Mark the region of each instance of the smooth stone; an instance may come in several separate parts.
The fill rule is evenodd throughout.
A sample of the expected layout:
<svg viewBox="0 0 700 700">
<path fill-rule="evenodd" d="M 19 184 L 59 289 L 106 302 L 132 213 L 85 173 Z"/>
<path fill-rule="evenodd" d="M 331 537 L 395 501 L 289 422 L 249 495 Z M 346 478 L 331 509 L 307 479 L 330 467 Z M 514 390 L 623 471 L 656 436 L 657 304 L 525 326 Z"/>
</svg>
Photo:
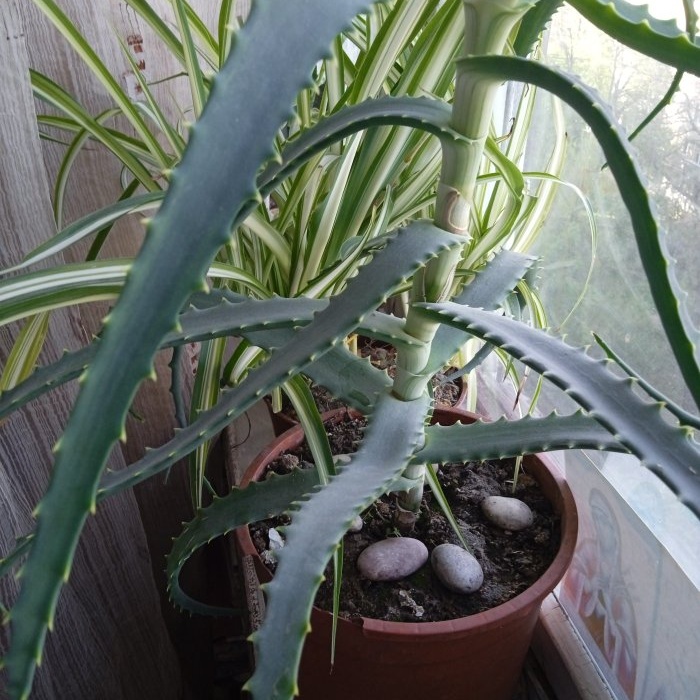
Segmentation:
<svg viewBox="0 0 700 700">
<path fill-rule="evenodd" d="M 394 537 L 377 542 L 364 549 L 358 557 L 357 564 L 360 573 L 366 578 L 373 581 L 395 581 L 407 577 L 419 569 L 428 559 L 429 554 L 426 546 L 418 539 L 403 537 Z"/>
<path fill-rule="evenodd" d="M 462 594 L 473 593 L 481 587 L 484 577 L 482 567 L 476 558 L 466 550 L 457 545 L 446 543 L 436 546 L 431 555 L 431 566 L 439 580 L 451 591 Z"/>
<path fill-rule="evenodd" d="M 515 498 L 498 496 L 491 496 L 484 499 L 481 503 L 482 512 L 491 522 L 505 530 L 518 531 L 526 528 L 533 524 L 534 518 L 533 514 L 529 506 L 520 500 Z"/>
<path fill-rule="evenodd" d="M 348 533 L 356 533 L 361 531 L 363 527 L 363 521 L 361 516 L 357 515 L 352 521 L 348 529 Z"/>
<path fill-rule="evenodd" d="M 268 532 L 269 548 L 271 550 L 277 550 L 282 549 L 285 545 L 284 539 L 280 533 L 274 528 L 270 528 Z"/>
</svg>

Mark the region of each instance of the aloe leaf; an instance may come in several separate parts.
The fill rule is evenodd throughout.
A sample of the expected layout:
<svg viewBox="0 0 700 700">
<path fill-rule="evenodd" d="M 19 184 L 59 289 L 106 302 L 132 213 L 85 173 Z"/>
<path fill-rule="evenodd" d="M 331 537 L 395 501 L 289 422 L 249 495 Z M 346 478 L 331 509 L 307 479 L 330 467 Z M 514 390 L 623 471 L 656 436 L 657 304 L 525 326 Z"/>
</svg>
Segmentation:
<svg viewBox="0 0 700 700">
<path fill-rule="evenodd" d="M 415 461 L 434 463 L 499 459 L 543 452 L 571 449 L 588 449 L 623 452 L 629 452 L 612 434 L 591 417 L 580 412 L 565 416 L 553 414 L 542 417 L 527 416 L 514 420 L 501 419 L 491 422 L 479 421 L 467 424 L 459 423 L 449 426 L 434 425 L 427 428 L 425 447 L 415 455 Z"/>
<path fill-rule="evenodd" d="M 568 3 L 593 24 L 617 41 L 656 60 L 700 77 L 700 47 L 697 42 L 691 41 L 686 33 L 679 29 L 674 20 L 660 20 L 651 14 L 647 5 L 638 5 L 619 0 L 568 0 Z"/>
<path fill-rule="evenodd" d="M 293 98 L 308 80 L 308 72 L 351 18 L 367 6 L 359 0 L 343 0 L 329 4 L 319 0 L 276 3 L 259 0 L 237 39 L 234 50 L 215 80 L 212 94 L 199 122 L 195 125 L 185 156 L 174 174 L 164 203 L 149 228 L 149 232 L 116 307 L 106 322 L 99 353 L 87 372 L 65 432 L 56 448 L 56 462 L 46 494 L 38 507 L 36 538 L 22 574 L 22 588 L 12 611 L 12 643 L 4 663 L 9 673 L 8 693 L 12 699 L 24 699 L 28 695 L 47 629 L 51 626 L 61 585 L 68 577 L 75 548 L 85 520 L 93 508 L 99 478 L 112 445 L 122 435 L 126 411 L 140 382 L 152 373 L 153 358 L 163 336 L 175 325 L 176 317 L 189 295 L 202 284 L 209 263 L 228 238 L 231 223 L 247 202 L 256 198 L 255 177 L 260 164 L 269 156 L 275 134 L 288 115 Z M 228 138 L 232 107 L 243 105 L 236 113 L 238 138 Z M 264 67 L 264 81 L 250 78 Z M 108 384 L 116 389 L 105 394 Z M 306 31 L 311 22 L 315 32 Z"/>
<path fill-rule="evenodd" d="M 668 251 L 664 233 L 659 227 L 648 192 L 631 154 L 631 148 L 612 117 L 608 115 L 599 98 L 591 89 L 577 79 L 533 62 L 511 57 L 490 56 L 460 59 L 464 65 L 477 72 L 535 84 L 551 92 L 568 103 L 589 125 L 602 149 L 630 216 L 641 260 L 660 319 L 685 381 L 697 405 L 700 406 L 700 335 L 694 327 Z"/>
<path fill-rule="evenodd" d="M 301 161 L 305 160 L 341 139 L 373 126 L 387 125 L 419 128 L 442 139 L 463 141 L 463 137 L 449 127 L 450 112 L 449 107 L 442 102 L 428 98 L 416 97 L 384 97 L 366 101 L 346 108 L 328 116 L 287 144 L 282 154 L 282 162 L 269 164 L 260 177 L 261 190 L 266 191 L 266 183 L 282 179 L 298 168 Z"/>
<path fill-rule="evenodd" d="M 188 596 L 179 585 L 179 575 L 187 559 L 198 549 L 217 537 L 228 533 L 237 527 L 282 514 L 295 502 L 314 489 L 319 483 L 318 473 L 313 469 L 300 469 L 283 476 L 271 472 L 265 481 L 253 482 L 243 489 L 235 488 L 224 497 L 215 497 L 211 505 L 198 509 L 196 514 L 174 541 L 172 549 L 167 559 L 168 591 L 173 604 L 186 611 L 210 615 L 229 615 L 238 612 L 232 609 L 206 605 Z"/>
<path fill-rule="evenodd" d="M 513 45 L 513 50 L 516 56 L 526 57 L 531 51 L 539 39 L 543 31 L 550 21 L 555 13 L 564 5 L 564 0 L 539 0 L 525 15 L 521 21 L 516 38 Z"/>
<path fill-rule="evenodd" d="M 17 566 L 20 559 L 28 553 L 32 543 L 33 536 L 32 534 L 20 537 L 16 539 L 17 544 L 13 550 L 0 560 L 0 579 L 8 574 Z"/>
<path fill-rule="evenodd" d="M 500 347 L 562 389 L 615 437 L 625 447 L 634 454 L 674 492 L 682 503 L 700 516 L 700 473 L 697 469 L 700 450 L 689 429 L 669 424 L 664 418 L 663 405 L 644 400 L 635 393 L 633 380 L 616 376 L 606 362 L 592 359 L 583 352 L 542 331 L 497 314 L 446 302 L 442 304 L 418 305 L 433 317 L 465 330 Z"/>
<path fill-rule="evenodd" d="M 640 387 L 649 394 L 652 399 L 660 404 L 662 404 L 678 419 L 681 424 L 687 425 L 697 430 L 700 430 L 700 418 L 688 412 L 674 402 L 651 385 L 642 377 L 628 364 L 606 343 L 597 334 L 593 333 L 594 337 L 597 343 L 605 353 L 607 357 L 613 361 L 627 374 L 639 383 Z"/>
<path fill-rule="evenodd" d="M 90 345 L 71 353 L 66 352 L 58 361 L 47 366 L 38 368 L 23 381 L 15 386 L 4 390 L 0 394 L 0 420 L 5 418 L 20 407 L 58 386 L 79 376 L 83 372 L 94 355 L 95 349 Z"/>
<path fill-rule="evenodd" d="M 534 258 L 510 251 L 502 250 L 481 270 L 475 276 L 455 299 L 459 303 L 491 310 L 496 309 L 524 276 L 534 263 Z M 438 330 L 431 348 L 428 369 L 431 374 L 438 373 L 469 339 L 470 335 L 449 326 L 441 326 Z"/>
<path fill-rule="evenodd" d="M 629 139 L 631 141 L 644 129 L 670 104 L 673 97 L 679 89 L 682 79 L 685 74 L 683 70 L 677 70 L 666 92 L 655 106 L 649 113 L 631 133 Z M 684 6 L 686 21 L 686 31 L 689 39 L 693 41 L 695 40 L 698 19 L 698 15 L 695 10 L 692 0 L 684 0 L 683 4 Z"/>
<path fill-rule="evenodd" d="M 286 543 L 278 556 L 278 565 L 274 578 L 264 589 L 267 596 L 266 616 L 262 627 L 252 635 L 252 640 L 259 653 L 257 668 L 246 686 L 254 698 L 276 699 L 289 698 L 298 693 L 296 677 L 301 652 L 301 643 L 309 628 L 309 618 L 314 597 L 322 578 L 325 567 L 353 518 L 380 496 L 401 473 L 411 455 L 422 442 L 424 417 L 428 407 L 427 397 L 408 402 L 401 401 L 388 393 L 380 399 L 369 421 L 361 447 L 351 460 L 327 486 L 312 494 L 292 514 L 292 524 L 285 529 Z M 278 633 L 280 629 L 287 631 L 283 636 Z"/>
<path fill-rule="evenodd" d="M 271 352 L 268 361 L 251 371 L 243 382 L 222 392 L 219 402 L 210 409 L 203 411 L 193 423 L 181 430 L 166 444 L 148 451 L 144 457 L 126 469 L 108 475 L 104 480 L 101 488 L 127 488 L 169 467 L 202 443 L 212 437 L 263 396 L 295 374 L 306 371 L 321 356 L 339 343 L 357 327 L 357 320 L 380 304 L 404 279 L 441 251 L 461 245 L 461 238 L 438 229 L 428 222 L 415 222 L 387 241 L 386 247 L 376 253 L 371 262 L 362 267 L 343 293 L 330 299 L 326 307 L 315 315 L 312 322 L 298 329 L 287 343 Z M 266 301 L 249 301 L 249 305 L 268 310 L 270 306 Z M 287 300 L 279 299 L 283 308 Z M 94 366 L 94 362 L 87 370 L 88 375 Z M 248 330 L 254 330 L 252 322 Z"/>
<path fill-rule="evenodd" d="M 317 384 L 329 389 L 333 395 L 353 408 L 365 413 L 371 410 L 378 394 L 388 389 L 391 385 L 391 380 L 387 374 L 373 367 L 368 360 L 360 358 L 342 345 L 336 345 L 321 356 L 305 369 L 305 373 Z M 294 333 L 293 329 L 281 329 L 274 331 L 265 331 L 245 333 L 245 337 L 254 345 L 269 349 L 282 346 L 292 338 Z"/>
<path fill-rule="evenodd" d="M 226 336 L 240 335 L 268 351 L 286 344 L 295 335 L 294 327 L 309 324 L 315 313 L 327 307 L 327 301 L 298 298 L 290 299 L 251 300 L 223 291 L 214 290 L 208 294 L 197 294 L 192 297 L 190 306 L 179 318 L 180 328 L 163 339 L 161 348 L 176 347 L 188 343 Z M 359 410 L 365 410 L 370 405 L 373 395 L 389 386 L 389 378 L 339 345 L 333 348 L 315 363 L 308 373 L 316 382 L 333 390 L 337 395 Z M 97 350 L 97 343 L 64 355 L 54 363 L 37 369 L 21 383 L 0 393 L 0 420 L 30 401 L 64 383 L 80 376 L 92 360 Z M 383 314 L 370 313 L 358 327 L 358 331 L 398 344 L 406 340 L 397 325 L 401 325 L 398 318 L 387 317 L 387 327 L 382 322 Z"/>
</svg>

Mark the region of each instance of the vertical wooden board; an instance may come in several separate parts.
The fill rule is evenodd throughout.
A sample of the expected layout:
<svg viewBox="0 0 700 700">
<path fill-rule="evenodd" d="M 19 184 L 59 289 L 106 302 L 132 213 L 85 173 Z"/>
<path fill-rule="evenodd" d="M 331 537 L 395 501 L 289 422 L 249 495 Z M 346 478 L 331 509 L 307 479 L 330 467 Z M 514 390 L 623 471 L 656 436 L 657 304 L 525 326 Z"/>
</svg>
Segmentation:
<svg viewBox="0 0 700 700">
<path fill-rule="evenodd" d="M 56 631 L 48 636 L 44 661 L 37 674 L 33 698 L 139 698 L 150 697 L 179 698 L 181 691 L 179 669 L 162 621 L 150 567 L 146 542 L 133 496 L 127 493 L 102 505 L 96 516 L 88 520 L 69 583 L 65 588 L 57 611 Z M 0 170 L 0 262 L 13 262 L 49 235 L 53 228 L 45 169 L 36 133 L 34 110 L 27 78 L 26 30 L 17 0 L 0 5 L 0 81 L 3 89 L 0 105 L 0 151 L 4 154 Z M 75 387 L 63 387 L 0 424 L 0 546 L 5 554 L 13 544 L 15 536 L 31 530 L 31 513 L 49 478 L 52 445 L 61 431 L 75 395 Z M 46 357 L 57 357 L 65 347 L 76 347 L 86 339 L 76 312 L 54 313 Z M 6 577 L 0 583 L 3 604 L 10 604 L 17 593 L 14 578 Z M 6 327 L 0 333 L 0 361 L 5 361 L 14 334 Z M 123 465 L 123 459 L 117 451 L 110 462 L 114 468 Z M 8 629 L 2 627 L 0 645 L 6 649 Z"/>
</svg>

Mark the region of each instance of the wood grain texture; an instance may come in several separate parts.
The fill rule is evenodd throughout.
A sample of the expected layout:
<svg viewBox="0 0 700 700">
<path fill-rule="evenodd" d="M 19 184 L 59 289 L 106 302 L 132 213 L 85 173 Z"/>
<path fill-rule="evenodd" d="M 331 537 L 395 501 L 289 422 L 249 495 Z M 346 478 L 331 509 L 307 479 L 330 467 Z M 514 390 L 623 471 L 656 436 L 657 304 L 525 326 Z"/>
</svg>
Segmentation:
<svg viewBox="0 0 700 700">
<path fill-rule="evenodd" d="M 59 603 L 55 632 L 49 636 L 43 663 L 37 674 L 33 698 L 101 698 L 118 700 L 157 697 L 174 699 L 183 696 L 179 665 L 163 621 L 148 546 L 135 497 L 126 493 L 103 504 L 95 517 L 88 520 L 71 576 Z M 97 111 L 107 103 L 70 51 L 30 3 L 11 0 L 0 5 L 0 154 L 0 263 L 15 262 L 54 232 L 49 185 L 59 155 L 41 147 L 36 130 L 34 105 L 28 81 L 27 67 L 43 63 L 63 85 L 73 82 Z M 31 530 L 31 514 L 49 478 L 52 445 L 59 436 L 75 396 L 75 386 L 60 388 L 0 425 L 0 547 L 4 554 L 12 547 L 15 536 Z M 76 194 L 67 215 L 73 218 L 113 199 L 118 192 L 118 167 L 106 163 L 104 154 L 89 152 L 74 174 Z M 63 311 L 52 314 L 50 338 L 41 359 L 46 362 L 58 356 L 64 348 L 76 348 L 86 341 L 103 311 L 88 313 Z M 104 31 L 109 25 L 95 14 L 110 4 L 72 1 L 60 3 Z M 0 363 L 5 361 L 17 327 L 0 328 Z M 5 605 L 10 605 L 17 593 L 14 579 L 8 577 L 0 582 L 0 594 Z M 109 465 L 114 469 L 124 465 L 124 456 L 116 450 Z M 6 648 L 8 630 L 0 631 L 0 647 Z"/>
</svg>

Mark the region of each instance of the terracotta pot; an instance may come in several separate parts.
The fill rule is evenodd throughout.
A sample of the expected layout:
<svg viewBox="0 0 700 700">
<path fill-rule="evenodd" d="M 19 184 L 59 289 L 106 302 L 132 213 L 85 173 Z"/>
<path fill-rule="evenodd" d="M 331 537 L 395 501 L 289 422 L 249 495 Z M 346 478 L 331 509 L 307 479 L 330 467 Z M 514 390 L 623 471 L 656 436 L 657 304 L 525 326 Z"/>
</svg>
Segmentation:
<svg viewBox="0 0 700 700">
<path fill-rule="evenodd" d="M 530 588 L 509 601 L 482 613 L 449 621 L 416 623 L 392 622 L 366 618 L 339 620 L 334 667 L 329 668 L 331 615 L 317 608 L 313 609 L 311 621 L 312 632 L 307 638 L 303 652 L 299 684 L 302 700 L 354 700 L 364 697 L 386 700 L 406 700 L 432 698 L 436 700 L 511 700 L 530 644 L 542 601 L 560 581 L 572 558 L 577 536 L 577 515 L 572 493 L 554 466 L 541 456 L 531 456 L 524 459 L 528 471 L 537 481 L 561 519 L 561 539 L 559 551 L 549 568 Z M 268 463 L 280 454 L 299 445 L 303 439 L 302 429 L 297 426 L 273 442 L 248 468 L 242 486 L 260 477 Z M 253 555 L 261 582 L 272 576 L 262 563 L 246 527 L 235 532 L 240 553 Z M 475 415 L 456 409 L 437 409 L 435 417 L 440 424 L 475 421 Z M 347 411 L 342 409 L 328 413 L 329 420 L 342 420 Z"/>
<path fill-rule="evenodd" d="M 272 400 L 267 395 L 264 399 L 269 414 L 275 436 L 279 437 L 287 431 L 299 425 L 298 421 L 283 411 L 274 411 L 272 407 Z"/>
<path fill-rule="evenodd" d="M 293 428 L 298 425 L 298 420 L 285 411 L 273 411 L 271 398 L 265 395 L 264 400 L 269 414 L 275 436 L 278 437 L 288 430 Z M 460 376 L 455 381 L 459 389 L 458 396 L 453 405 L 438 403 L 438 407 L 459 409 L 466 404 L 468 385 L 464 377 Z"/>
</svg>

